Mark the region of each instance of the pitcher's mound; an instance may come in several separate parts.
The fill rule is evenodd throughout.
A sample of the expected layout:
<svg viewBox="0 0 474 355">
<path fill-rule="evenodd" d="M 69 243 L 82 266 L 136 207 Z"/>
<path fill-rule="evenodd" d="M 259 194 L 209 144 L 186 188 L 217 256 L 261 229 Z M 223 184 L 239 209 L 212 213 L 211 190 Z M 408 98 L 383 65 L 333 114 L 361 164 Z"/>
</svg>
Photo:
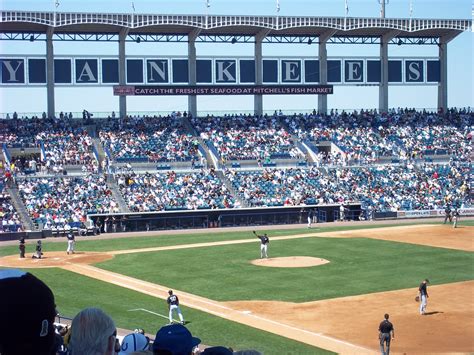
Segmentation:
<svg viewBox="0 0 474 355">
<path fill-rule="evenodd" d="M 254 259 L 251 263 L 258 266 L 275 267 L 289 268 L 290 267 L 306 267 L 317 266 L 329 263 L 329 261 L 325 259 L 303 256 L 292 256 L 290 257 L 285 257 L 262 259 Z"/>
</svg>

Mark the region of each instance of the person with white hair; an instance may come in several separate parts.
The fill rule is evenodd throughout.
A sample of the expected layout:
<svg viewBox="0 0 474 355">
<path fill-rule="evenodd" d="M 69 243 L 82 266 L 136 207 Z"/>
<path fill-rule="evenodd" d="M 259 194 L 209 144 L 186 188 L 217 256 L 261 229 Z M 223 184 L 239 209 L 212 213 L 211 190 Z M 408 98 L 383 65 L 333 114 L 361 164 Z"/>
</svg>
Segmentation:
<svg viewBox="0 0 474 355">
<path fill-rule="evenodd" d="M 117 338 L 117 331 L 113 319 L 100 309 L 96 308 L 86 308 L 77 314 L 72 321 L 71 330 L 71 336 L 69 344 L 69 350 L 71 355 L 112 355 L 120 351 L 120 344 Z"/>
</svg>

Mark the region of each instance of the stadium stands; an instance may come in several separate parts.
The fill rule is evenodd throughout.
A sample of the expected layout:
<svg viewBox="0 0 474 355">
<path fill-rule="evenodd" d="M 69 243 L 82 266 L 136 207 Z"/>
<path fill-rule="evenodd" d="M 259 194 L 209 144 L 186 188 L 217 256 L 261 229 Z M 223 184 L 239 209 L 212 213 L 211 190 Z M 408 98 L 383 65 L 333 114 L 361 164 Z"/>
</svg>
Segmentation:
<svg viewBox="0 0 474 355">
<path fill-rule="evenodd" d="M 332 111 L 330 115 L 303 114 L 286 117 L 285 121 L 293 133 L 303 140 L 308 139 L 317 144 L 324 142 L 331 142 L 339 148 L 345 160 L 360 160 L 364 157 L 370 157 L 375 160 L 381 157 L 395 157 L 403 159 L 421 157 L 429 155 L 454 155 L 468 157 L 472 151 L 472 134 L 473 114 L 464 112 L 454 112 L 443 115 L 433 113 L 404 110 L 398 109 L 384 115 L 371 111 L 355 111 L 351 113 Z"/>
<path fill-rule="evenodd" d="M 198 152 L 198 143 L 196 139 L 187 133 L 180 121 L 180 117 L 153 117 L 145 116 L 143 117 L 129 117 L 123 120 L 108 120 L 107 124 L 100 129 L 99 134 L 101 142 L 106 150 L 110 152 L 111 156 L 115 161 L 135 163 L 140 162 L 157 162 L 190 161 Z"/>
<path fill-rule="evenodd" d="M 233 160 L 257 160 L 291 158 L 295 159 L 304 157 L 302 152 L 297 149 L 290 135 L 280 123 L 278 117 L 260 117 L 241 115 L 218 117 L 210 116 L 203 118 L 193 118 L 192 122 L 200 136 L 204 140 L 212 144 L 220 155 L 220 157 L 226 161 Z"/>
<path fill-rule="evenodd" d="M 89 175 L 77 177 L 62 177 L 22 178 L 18 179 L 18 185 L 19 193 L 24 203 L 26 208 L 34 222 L 48 229 L 56 228 L 64 228 L 65 224 L 74 225 L 85 221 L 88 213 L 115 213 L 119 211 L 117 202 L 113 199 L 111 191 L 107 185 L 104 177 L 90 174 Z"/>
<path fill-rule="evenodd" d="M 228 171 L 227 176 L 242 198 L 252 206 L 282 206 L 286 205 L 351 203 L 360 202 L 364 205 L 378 211 L 417 210 L 422 209 L 442 209 L 446 203 L 461 205 L 470 203 L 467 193 L 468 178 L 469 167 L 450 165 L 426 165 L 416 166 L 410 164 L 406 166 L 382 165 L 375 167 L 315 169 L 266 169 L 262 171 Z"/>
<path fill-rule="evenodd" d="M 126 207 L 133 212 L 214 209 L 268 206 L 287 206 L 358 203 L 374 211 L 440 209 L 447 203 L 463 206 L 472 206 L 472 145 L 474 114 L 469 111 L 452 111 L 442 114 L 397 109 L 382 115 L 374 111 L 332 112 L 328 115 L 309 114 L 279 115 L 259 117 L 242 115 L 188 119 L 177 115 L 165 117 L 129 117 L 123 120 L 115 118 L 88 120 L 50 119 L 21 119 L 0 121 L 2 142 L 5 149 L 16 151 L 12 158 L 13 179 L 17 182 L 19 193 L 33 221 L 40 226 L 63 228 L 84 221 L 88 213 L 126 212 Z M 98 174 L 98 160 L 103 162 L 107 151 L 120 167 L 107 170 L 116 175 L 107 186 L 106 178 Z M 159 162 L 158 169 L 168 169 L 168 173 L 147 173 L 135 169 L 141 161 Z M 4 224 L 13 223 L 16 227 L 18 218 L 7 199 L 3 198 Z M 61 171 L 63 166 L 84 165 L 71 177 L 50 176 Z M 99 135 L 104 148 L 100 157 L 92 137 Z M 205 154 L 216 160 L 207 162 L 213 169 L 200 171 Z M 232 161 L 231 169 L 218 170 L 220 158 Z M 191 165 L 175 170 L 170 164 L 179 161 L 193 161 Z M 272 159 L 289 158 L 293 165 L 278 165 Z M 202 138 L 208 145 L 207 153 L 199 144 Z M 113 198 L 114 186 L 118 186 L 117 200 Z M 305 160 L 301 160 L 304 148 L 309 152 Z M 200 165 L 195 166 L 198 154 Z M 28 154 L 22 151 L 27 146 Z"/>
<path fill-rule="evenodd" d="M 63 131 L 44 131 L 37 134 L 36 139 L 44 148 L 44 159 L 47 163 L 47 166 L 52 165 L 88 165 L 92 163 L 93 158 L 91 154 L 92 152 L 92 140 L 87 131 L 80 129 L 68 129 Z"/>
<path fill-rule="evenodd" d="M 11 201 L 10 196 L 6 190 L 4 184 L 0 181 L 0 218 L 1 222 L 0 228 L 0 232 L 16 232 L 22 230 L 22 224 L 20 218 Z"/>
<path fill-rule="evenodd" d="M 117 175 L 117 183 L 121 193 L 132 211 L 136 212 L 168 210 L 184 210 L 230 208 L 238 207 L 238 205 L 228 189 L 217 176 L 214 170 L 202 170 L 198 172 L 184 173 L 176 173 L 172 171 L 166 174 L 152 174 L 148 173 L 140 175 L 134 173 Z"/>
</svg>

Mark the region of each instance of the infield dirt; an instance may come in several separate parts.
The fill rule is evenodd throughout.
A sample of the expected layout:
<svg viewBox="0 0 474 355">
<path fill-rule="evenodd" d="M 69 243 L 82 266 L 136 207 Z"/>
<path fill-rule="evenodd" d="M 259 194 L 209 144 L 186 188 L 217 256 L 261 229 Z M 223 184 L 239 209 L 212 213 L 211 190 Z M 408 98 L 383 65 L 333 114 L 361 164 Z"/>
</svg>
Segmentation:
<svg viewBox="0 0 474 355">
<path fill-rule="evenodd" d="M 390 313 L 390 320 L 394 322 L 396 336 L 391 348 L 391 353 L 474 353 L 474 281 L 463 282 L 429 287 L 428 314 L 424 316 L 418 315 L 418 305 L 414 300 L 417 290 L 417 285 L 409 289 L 296 304 L 287 302 L 252 301 L 218 302 L 176 290 L 180 293 L 183 304 L 215 315 L 316 346 L 341 353 L 378 353 L 378 325 L 385 313 Z M 168 287 L 157 285 L 103 270 L 87 265 L 112 258 L 114 254 L 133 253 L 137 250 L 122 251 L 118 252 L 98 253 L 86 252 L 70 255 L 63 252 L 47 252 L 44 259 L 19 259 L 17 255 L 0 258 L 0 266 L 29 268 L 40 267 L 59 267 L 163 299 L 167 297 Z M 450 226 L 415 225 L 409 226 L 320 233 L 307 233 L 304 237 L 356 238 L 362 237 L 470 251 L 474 251 L 473 243 L 474 227 L 463 227 L 454 229 Z M 276 237 L 271 240 L 298 238 L 303 236 Z M 165 248 L 149 248 L 142 251 L 161 250 Z M 242 240 L 238 243 L 255 242 L 254 240 Z M 214 243 L 202 243 L 210 246 Z"/>
</svg>

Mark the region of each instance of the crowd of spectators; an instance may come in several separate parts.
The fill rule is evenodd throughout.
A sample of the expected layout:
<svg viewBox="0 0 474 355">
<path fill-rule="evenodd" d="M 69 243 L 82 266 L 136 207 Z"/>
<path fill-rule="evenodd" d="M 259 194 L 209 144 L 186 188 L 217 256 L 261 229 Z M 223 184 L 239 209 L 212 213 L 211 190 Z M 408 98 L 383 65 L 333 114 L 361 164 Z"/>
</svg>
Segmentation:
<svg viewBox="0 0 474 355">
<path fill-rule="evenodd" d="M 295 145 L 290 135 L 280 123 L 278 117 L 242 115 L 234 115 L 230 116 L 218 117 L 211 116 L 196 118 L 192 119 L 192 123 L 202 139 L 213 144 L 222 159 L 226 161 L 233 160 L 263 160 L 267 159 L 288 158 L 298 159 L 303 158 L 303 154 Z"/>
<path fill-rule="evenodd" d="M 202 169 L 199 171 L 195 171 L 188 173 L 177 173 L 173 171 L 163 174 L 152 174 L 148 173 L 142 174 L 129 173 L 116 175 L 117 181 L 120 191 L 131 210 L 135 212 L 160 211 L 162 210 L 185 209 L 189 210 L 202 209 L 233 208 L 239 207 L 229 190 L 219 178 L 213 169 L 209 170 Z"/>
<path fill-rule="evenodd" d="M 436 154 L 441 155 L 454 155 L 468 158 L 472 150 L 474 113 L 469 110 L 452 110 L 445 113 L 439 113 L 401 109 L 394 110 L 381 114 L 376 111 L 361 110 L 350 113 L 344 111 L 340 113 L 336 110 L 331 111 L 329 115 L 322 115 L 315 112 L 284 117 L 285 122 L 293 133 L 303 140 L 307 139 L 316 143 L 330 141 L 340 148 L 345 156 L 343 160 L 360 160 L 365 157 L 370 157 L 374 159 L 385 156 L 407 159 Z"/>
<path fill-rule="evenodd" d="M 226 176 L 239 194 L 251 207 L 266 206 L 298 205 L 306 203 L 309 194 L 316 195 L 319 189 L 324 193 L 325 178 L 319 169 L 314 168 L 308 169 L 266 169 L 259 171 L 246 171 L 226 170 Z"/>
<path fill-rule="evenodd" d="M 37 147 L 39 143 L 36 136 L 42 132 L 60 132 L 71 128 L 74 123 L 66 118 L 42 118 L 38 117 L 24 118 L 19 118 L 14 115 L 12 119 L 0 119 L 0 142 L 6 143 L 8 147 L 21 147 L 25 148 L 30 147 Z"/>
<path fill-rule="evenodd" d="M 92 139 L 89 135 L 86 130 L 80 129 L 68 129 L 60 131 L 56 130 L 52 131 L 45 131 L 39 132 L 36 136 L 36 141 L 41 142 L 43 145 L 45 155 L 43 159 L 51 165 L 91 165 L 93 160 L 92 153 Z"/>
<path fill-rule="evenodd" d="M 21 178 L 17 180 L 19 193 L 22 200 L 33 221 L 48 228 L 64 228 L 66 224 L 85 222 L 87 213 L 115 213 L 119 212 L 118 203 L 113 199 L 111 189 L 107 186 L 106 179 L 100 175 L 89 174 L 81 177 L 29 178 Z"/>
<path fill-rule="evenodd" d="M 82 165 L 86 171 L 94 171 L 94 167 L 97 163 L 92 154 L 92 150 L 93 144 L 92 139 L 86 130 L 81 127 L 84 123 L 71 121 L 67 116 L 61 113 L 60 117 L 51 119 L 45 117 L 40 119 L 36 117 L 25 119 L 19 119 L 17 118 L 0 120 L 0 142 L 5 143 L 8 148 L 37 148 L 39 153 L 35 153 L 28 155 L 22 154 L 11 159 L 21 173 L 34 174 L 38 172 L 47 173 L 62 173 L 65 165 Z"/>
<path fill-rule="evenodd" d="M 0 182 L 0 222 L 1 220 L 0 232 L 15 232 L 22 231 L 22 224 L 19 216 L 11 201 L 11 198 L 9 194 L 6 190 L 4 184 Z"/>
<path fill-rule="evenodd" d="M 198 154 L 198 141 L 191 135 L 187 134 L 181 122 L 181 118 L 177 116 L 160 117 L 142 116 L 135 116 L 122 119 L 110 119 L 107 124 L 100 128 L 99 135 L 102 145 L 111 153 L 113 160 L 128 160 L 132 161 L 143 160 L 155 162 L 189 161 Z"/>
<path fill-rule="evenodd" d="M 381 114 L 374 110 L 347 112 L 332 111 L 327 116 L 314 112 L 306 114 L 262 116 L 238 115 L 219 117 L 189 118 L 202 139 L 213 145 L 224 161 L 252 159 L 260 162 L 278 158 L 303 158 L 302 154 L 293 141 L 292 135 L 316 145 L 329 141 L 335 144 L 314 154 L 315 164 L 309 168 L 267 169 L 257 171 L 223 170 L 234 190 L 245 203 L 252 206 L 268 206 L 360 202 L 378 211 L 443 208 L 446 203 L 470 204 L 469 197 L 474 113 L 469 110 L 452 110 L 442 113 L 398 109 Z M 98 164 L 91 155 L 92 139 L 85 129 L 85 124 L 98 124 L 86 117 L 86 121 L 73 122 L 64 114 L 58 118 L 0 119 L 0 139 L 10 147 L 44 147 L 43 157 L 39 152 L 16 155 L 5 171 L 6 181 L 14 183 L 20 172 L 27 174 L 41 173 L 40 178 L 18 180 L 20 194 L 33 220 L 49 228 L 62 228 L 65 224 L 83 221 L 88 212 L 118 212 L 119 208 L 99 170 Z M 137 212 L 180 209 L 237 208 L 241 205 L 214 170 L 195 170 L 189 173 L 136 174 L 129 168 L 116 175 L 119 188 L 130 209 Z M 191 161 L 193 166 L 198 159 L 198 138 L 186 133 L 185 126 L 187 117 L 183 120 L 178 113 L 165 117 L 132 117 L 106 119 L 96 126 L 102 143 L 115 159 L 143 158 L 149 161 Z M 81 164 L 84 176 L 75 178 L 46 178 L 47 174 L 61 175 L 66 165 Z M 447 154 L 452 159 L 445 165 L 422 165 L 412 158 Z M 16 223 L 18 219 L 7 199 L 2 199 L 2 225 Z M 400 158 L 401 164 L 378 166 L 363 163 L 375 163 L 382 156 Z M 109 167 L 105 158 L 105 171 L 115 173 Z M 355 162 L 361 166 L 348 168 L 350 162 Z"/>
<path fill-rule="evenodd" d="M 420 165 L 408 164 L 399 166 L 393 165 L 382 165 L 374 167 L 340 168 L 327 168 L 322 170 L 314 168 L 306 169 L 266 169 L 262 171 L 237 171 L 227 170 L 226 175 L 240 195 L 250 206 L 274 206 L 312 204 L 344 204 L 361 202 L 364 207 L 369 207 L 373 210 L 380 211 L 416 210 L 425 209 L 441 209 L 447 204 L 463 207 L 471 205 L 469 190 L 469 183 L 470 165 L 453 162 L 451 164 L 441 165 L 426 164 Z"/>
</svg>

